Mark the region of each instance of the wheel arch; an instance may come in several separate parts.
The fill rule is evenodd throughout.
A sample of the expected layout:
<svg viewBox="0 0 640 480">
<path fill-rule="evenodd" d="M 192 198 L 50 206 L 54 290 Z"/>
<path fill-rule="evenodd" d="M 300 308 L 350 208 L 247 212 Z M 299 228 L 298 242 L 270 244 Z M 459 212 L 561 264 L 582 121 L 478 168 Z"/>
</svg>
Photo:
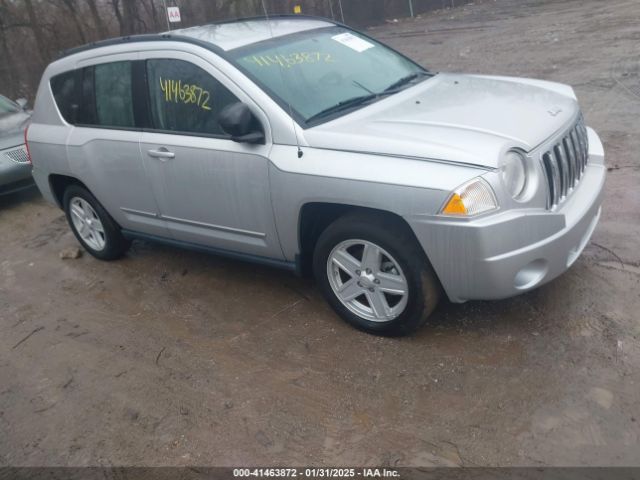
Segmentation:
<svg viewBox="0 0 640 480">
<path fill-rule="evenodd" d="M 84 188 L 90 192 L 87 186 L 77 178 L 71 176 L 58 174 L 51 174 L 48 178 L 51 191 L 58 207 L 62 209 L 64 208 L 63 201 L 65 190 L 71 185 L 77 185 Z"/>
<path fill-rule="evenodd" d="M 296 261 L 299 273 L 304 276 L 311 275 L 313 252 L 318 239 L 324 230 L 333 222 L 346 215 L 364 215 L 389 221 L 408 232 L 419 246 L 420 244 L 408 222 L 401 216 L 391 211 L 343 203 L 319 202 L 309 202 L 302 205 L 299 212 L 298 223 L 298 257 Z"/>
</svg>

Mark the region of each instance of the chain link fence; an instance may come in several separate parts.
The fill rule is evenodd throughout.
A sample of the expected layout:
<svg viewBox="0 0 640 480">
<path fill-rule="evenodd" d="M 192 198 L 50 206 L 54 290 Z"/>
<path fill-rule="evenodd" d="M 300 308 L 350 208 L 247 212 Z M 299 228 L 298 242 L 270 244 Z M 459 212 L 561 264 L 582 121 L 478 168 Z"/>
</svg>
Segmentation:
<svg viewBox="0 0 640 480">
<path fill-rule="evenodd" d="M 355 26 L 364 27 L 384 23 L 387 19 L 417 16 L 433 10 L 451 8 L 467 3 L 463 0 L 284 0 L 239 0 L 230 6 L 229 11 L 220 11 L 221 15 L 231 14 L 230 18 L 265 15 L 265 11 L 269 15 L 299 13 L 307 15 L 321 16 Z M 183 12 L 183 19 L 182 23 L 189 26 L 198 24 L 197 19 L 190 14 L 195 10 L 191 7 L 199 0 L 167 0 L 167 6 L 179 6 Z"/>
</svg>

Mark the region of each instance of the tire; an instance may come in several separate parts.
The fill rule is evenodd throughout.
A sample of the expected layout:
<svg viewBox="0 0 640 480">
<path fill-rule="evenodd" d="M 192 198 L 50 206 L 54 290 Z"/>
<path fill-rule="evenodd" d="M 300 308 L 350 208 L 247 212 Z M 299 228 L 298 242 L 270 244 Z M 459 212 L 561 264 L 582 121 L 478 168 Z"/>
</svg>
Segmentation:
<svg viewBox="0 0 640 480">
<path fill-rule="evenodd" d="M 63 198 L 63 205 L 67 220 L 74 235 L 86 251 L 96 258 L 107 261 L 118 259 L 127 251 L 131 242 L 122 236 L 121 229 L 92 194 L 86 189 L 78 185 L 70 185 L 65 191 Z M 80 206 L 84 215 L 83 220 L 79 220 Z M 83 234 L 78 229 L 83 229 Z M 93 234 L 87 235 L 88 231 Z"/>
<path fill-rule="evenodd" d="M 440 284 L 425 254 L 407 225 L 400 220 L 387 215 L 374 213 L 352 213 L 339 218 L 327 227 L 318 238 L 313 257 L 314 276 L 324 297 L 340 317 L 352 326 L 369 333 L 388 336 L 400 336 L 409 334 L 422 327 L 438 303 L 441 291 Z M 355 295 L 360 291 L 364 293 L 345 302 L 338 297 L 340 289 L 345 298 Z M 405 289 L 406 295 L 397 294 Z M 368 253 L 365 260 L 365 249 Z"/>
</svg>

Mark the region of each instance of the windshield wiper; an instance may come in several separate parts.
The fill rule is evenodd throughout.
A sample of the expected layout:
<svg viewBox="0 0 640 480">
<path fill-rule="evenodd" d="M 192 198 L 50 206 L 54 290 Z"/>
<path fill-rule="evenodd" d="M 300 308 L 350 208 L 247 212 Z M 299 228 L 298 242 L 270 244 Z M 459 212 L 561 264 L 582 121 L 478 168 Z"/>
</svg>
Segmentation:
<svg viewBox="0 0 640 480">
<path fill-rule="evenodd" d="M 383 92 L 391 92 L 396 90 L 403 86 L 408 84 L 414 80 L 422 76 L 426 76 L 431 75 L 427 72 L 421 71 L 423 72 L 417 72 L 406 76 L 393 83 L 386 88 Z"/>
<path fill-rule="evenodd" d="M 384 90 L 382 92 L 354 97 L 340 102 L 313 115 L 306 120 L 307 123 L 347 109 L 359 106 L 369 102 L 395 93 L 403 86 L 422 76 L 432 76 L 432 74 L 425 71 L 421 71 L 404 77 L 395 82 Z M 367 91 L 366 87 L 362 86 Z"/>
<path fill-rule="evenodd" d="M 369 94 L 351 98 L 340 102 L 317 113 L 308 118 L 306 121 L 308 123 L 320 118 L 325 117 L 331 114 L 339 112 L 350 108 L 359 106 L 364 104 L 379 97 L 379 94 Z"/>
</svg>

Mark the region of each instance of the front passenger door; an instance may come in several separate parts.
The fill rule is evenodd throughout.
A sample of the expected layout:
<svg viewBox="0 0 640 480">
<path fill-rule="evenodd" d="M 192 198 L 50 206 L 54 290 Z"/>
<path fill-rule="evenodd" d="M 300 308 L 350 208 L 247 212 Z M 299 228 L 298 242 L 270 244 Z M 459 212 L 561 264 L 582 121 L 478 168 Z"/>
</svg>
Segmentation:
<svg viewBox="0 0 640 480">
<path fill-rule="evenodd" d="M 253 145 L 234 142 L 219 128 L 218 115 L 225 106 L 238 101 L 243 101 L 256 110 L 250 99 L 209 64 L 198 57 L 184 53 L 174 53 L 175 58 L 167 58 L 167 52 L 147 53 L 146 70 L 152 129 L 145 131 L 142 136 L 141 149 L 146 168 L 150 175 L 162 218 L 166 221 L 171 235 L 177 240 L 264 257 L 279 259 L 283 258 L 276 232 L 270 196 L 268 170 L 269 134 L 264 145 Z"/>
</svg>

